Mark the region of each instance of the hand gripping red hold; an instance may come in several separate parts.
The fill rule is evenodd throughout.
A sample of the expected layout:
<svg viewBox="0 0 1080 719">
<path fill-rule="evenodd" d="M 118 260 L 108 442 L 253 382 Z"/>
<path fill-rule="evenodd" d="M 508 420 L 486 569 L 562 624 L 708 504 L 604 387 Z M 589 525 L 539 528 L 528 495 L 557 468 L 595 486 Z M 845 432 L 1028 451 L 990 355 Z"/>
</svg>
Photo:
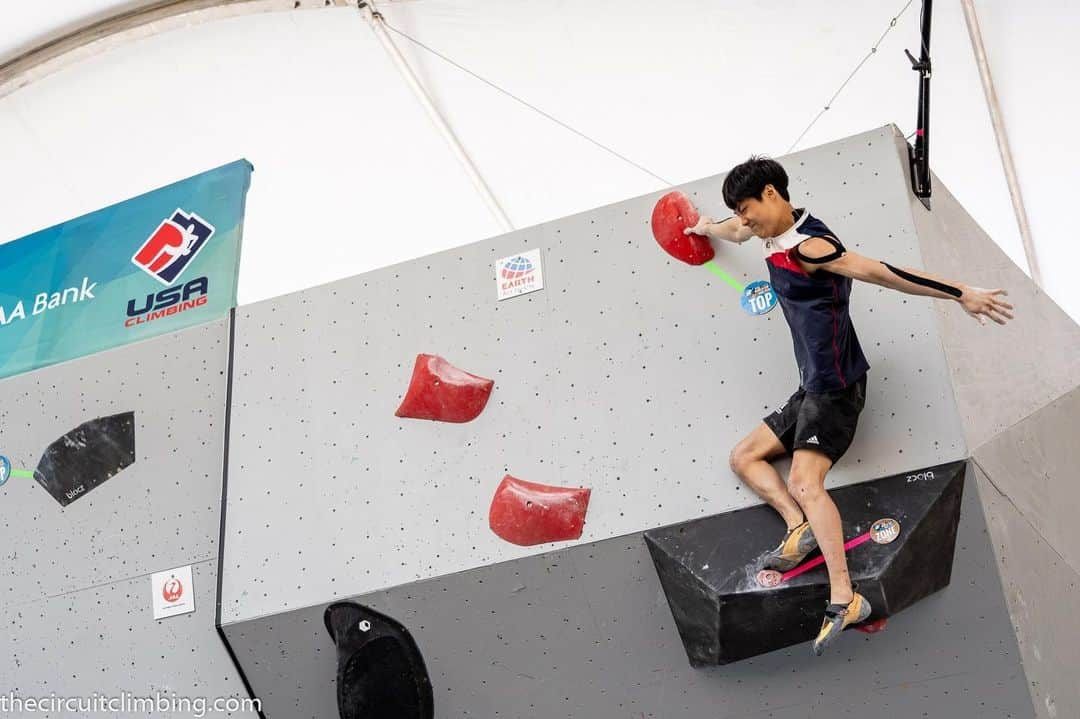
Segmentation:
<svg viewBox="0 0 1080 719">
<path fill-rule="evenodd" d="M 672 191 L 660 198 L 653 210 L 651 222 L 654 237 L 661 247 L 674 258 L 692 265 L 700 265 L 714 258 L 714 251 L 707 238 L 695 234 L 685 235 L 684 229 L 695 226 L 699 220 L 699 214 L 688 198 L 682 192 Z"/>
</svg>

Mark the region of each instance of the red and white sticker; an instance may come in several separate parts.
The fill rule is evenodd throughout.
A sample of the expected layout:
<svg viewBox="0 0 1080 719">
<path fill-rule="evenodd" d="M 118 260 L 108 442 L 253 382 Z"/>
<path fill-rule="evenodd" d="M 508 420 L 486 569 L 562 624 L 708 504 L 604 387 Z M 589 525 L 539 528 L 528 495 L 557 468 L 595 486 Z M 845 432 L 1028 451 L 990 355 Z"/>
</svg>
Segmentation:
<svg viewBox="0 0 1080 719">
<path fill-rule="evenodd" d="M 543 289 L 543 272 L 540 248 L 520 254 L 502 258 L 496 261 L 494 267 L 497 286 L 497 301 Z"/>
<path fill-rule="evenodd" d="M 152 595 L 155 620 L 192 612 L 195 610 L 191 565 L 181 567 L 152 574 Z"/>
</svg>

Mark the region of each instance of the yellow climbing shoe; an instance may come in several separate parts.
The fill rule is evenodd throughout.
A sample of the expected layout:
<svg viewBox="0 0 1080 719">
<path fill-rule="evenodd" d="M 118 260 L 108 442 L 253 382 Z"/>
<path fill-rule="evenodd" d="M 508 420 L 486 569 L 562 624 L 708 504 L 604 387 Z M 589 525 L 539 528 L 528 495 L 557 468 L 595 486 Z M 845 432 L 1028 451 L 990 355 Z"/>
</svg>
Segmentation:
<svg viewBox="0 0 1080 719">
<path fill-rule="evenodd" d="M 820 656 L 829 645 L 849 626 L 863 622 L 869 617 L 872 611 L 871 605 L 862 595 L 855 593 L 851 602 L 846 605 L 842 604 L 829 604 L 825 611 L 825 616 L 819 633 L 813 643 L 813 654 Z"/>
<path fill-rule="evenodd" d="M 801 563 L 808 554 L 819 546 L 808 521 L 804 521 L 803 523 L 788 531 L 779 545 L 765 556 L 762 566 L 766 569 L 771 569 L 782 572 L 786 572 Z"/>
</svg>

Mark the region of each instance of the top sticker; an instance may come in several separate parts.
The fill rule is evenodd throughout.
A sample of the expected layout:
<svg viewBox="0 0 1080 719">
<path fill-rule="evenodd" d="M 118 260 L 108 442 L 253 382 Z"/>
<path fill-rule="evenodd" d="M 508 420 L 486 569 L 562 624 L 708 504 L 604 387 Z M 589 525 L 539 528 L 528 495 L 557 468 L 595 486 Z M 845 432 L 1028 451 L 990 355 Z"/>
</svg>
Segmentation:
<svg viewBox="0 0 1080 719">
<path fill-rule="evenodd" d="M 765 314 L 772 310 L 777 304 L 777 297 L 769 282 L 764 280 L 759 280 L 749 284 L 743 289 L 741 297 L 741 306 L 748 314 L 759 315 Z"/>
</svg>

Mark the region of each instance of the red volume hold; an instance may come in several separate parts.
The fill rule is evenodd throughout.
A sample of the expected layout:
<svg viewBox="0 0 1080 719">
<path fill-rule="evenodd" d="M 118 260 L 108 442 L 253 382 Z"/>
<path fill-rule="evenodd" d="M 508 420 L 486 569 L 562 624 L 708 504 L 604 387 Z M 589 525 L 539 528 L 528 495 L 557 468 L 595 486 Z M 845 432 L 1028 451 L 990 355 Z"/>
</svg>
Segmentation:
<svg viewBox="0 0 1080 719">
<path fill-rule="evenodd" d="M 404 399 L 395 413 L 397 417 L 403 417 L 461 423 L 473 420 L 482 412 L 490 396 L 495 381 L 468 373 L 452 365 L 440 356 L 419 353 L 416 359 L 410 385 Z"/>
<path fill-rule="evenodd" d="M 674 258 L 692 265 L 700 265 L 714 258 L 714 251 L 707 238 L 696 234 L 684 235 L 684 230 L 697 224 L 699 215 L 695 207 L 683 193 L 673 190 L 660 198 L 653 210 L 651 221 L 653 235 L 661 247 Z"/>
<path fill-rule="evenodd" d="M 577 539 L 581 536 L 592 489 L 557 487 L 528 482 L 506 474 L 495 493 L 489 512 L 489 526 L 496 535 L 511 543 L 523 546 Z"/>
</svg>

